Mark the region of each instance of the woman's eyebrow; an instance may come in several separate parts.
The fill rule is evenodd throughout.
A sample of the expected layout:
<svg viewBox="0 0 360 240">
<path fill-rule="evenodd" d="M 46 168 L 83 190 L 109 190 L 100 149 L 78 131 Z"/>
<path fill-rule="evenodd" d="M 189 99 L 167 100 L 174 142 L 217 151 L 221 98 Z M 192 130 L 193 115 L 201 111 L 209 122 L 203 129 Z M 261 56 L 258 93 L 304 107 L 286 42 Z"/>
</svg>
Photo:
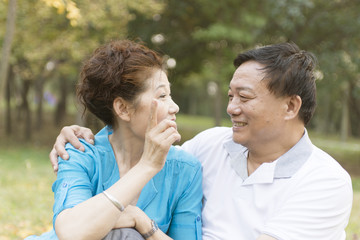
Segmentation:
<svg viewBox="0 0 360 240">
<path fill-rule="evenodd" d="M 165 88 L 167 86 L 164 84 L 162 84 L 158 86 L 157 85 L 156 90 L 160 88 Z"/>
</svg>

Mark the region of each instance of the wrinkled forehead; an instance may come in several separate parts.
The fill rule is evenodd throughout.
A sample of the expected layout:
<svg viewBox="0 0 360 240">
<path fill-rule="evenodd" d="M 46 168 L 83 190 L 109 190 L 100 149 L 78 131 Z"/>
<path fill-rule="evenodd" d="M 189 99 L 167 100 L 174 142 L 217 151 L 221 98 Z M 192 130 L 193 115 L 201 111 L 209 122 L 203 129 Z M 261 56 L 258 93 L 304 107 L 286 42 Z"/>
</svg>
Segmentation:
<svg viewBox="0 0 360 240">
<path fill-rule="evenodd" d="M 156 69 L 158 70 L 155 70 L 151 76 L 151 77 L 148 78 L 147 81 L 150 87 L 155 90 L 159 88 L 160 87 L 170 88 L 170 84 L 166 73 L 162 70 L 160 69 Z"/>
<path fill-rule="evenodd" d="M 143 83 L 143 90 L 145 91 L 155 88 L 159 83 L 160 82 L 164 82 L 168 81 L 166 73 L 162 70 L 158 68 L 149 68 L 145 70 L 147 71 L 142 71 L 137 73 L 137 77 L 142 79 Z"/>
<path fill-rule="evenodd" d="M 258 84 L 263 81 L 266 75 L 263 69 L 264 69 L 264 65 L 254 61 L 249 61 L 242 64 L 236 69 L 230 82 L 230 88 L 234 85 L 243 84 L 252 84 L 250 85 Z"/>
</svg>

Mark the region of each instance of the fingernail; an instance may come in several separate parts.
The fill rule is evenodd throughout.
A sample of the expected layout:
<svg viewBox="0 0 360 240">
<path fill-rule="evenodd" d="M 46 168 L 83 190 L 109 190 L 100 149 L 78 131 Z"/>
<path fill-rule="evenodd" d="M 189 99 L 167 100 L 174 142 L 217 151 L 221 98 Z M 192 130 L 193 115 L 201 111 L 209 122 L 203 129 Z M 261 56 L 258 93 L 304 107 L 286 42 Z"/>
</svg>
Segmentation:
<svg viewBox="0 0 360 240">
<path fill-rule="evenodd" d="M 82 145 L 79 149 L 79 150 L 84 152 L 85 150 L 83 146 Z"/>
<path fill-rule="evenodd" d="M 63 159 L 68 159 L 69 155 L 65 154 L 63 155 Z"/>
<path fill-rule="evenodd" d="M 92 139 L 90 139 L 89 142 L 90 144 L 94 144 L 94 140 Z"/>
</svg>

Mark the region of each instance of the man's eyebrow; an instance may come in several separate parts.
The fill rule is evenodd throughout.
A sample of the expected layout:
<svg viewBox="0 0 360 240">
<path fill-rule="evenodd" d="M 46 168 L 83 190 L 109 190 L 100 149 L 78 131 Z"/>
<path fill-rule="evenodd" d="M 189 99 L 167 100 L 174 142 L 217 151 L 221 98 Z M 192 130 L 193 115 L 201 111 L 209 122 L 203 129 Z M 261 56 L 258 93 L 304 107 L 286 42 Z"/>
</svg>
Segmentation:
<svg viewBox="0 0 360 240">
<path fill-rule="evenodd" d="M 235 88 L 236 91 L 240 91 L 244 90 L 252 92 L 254 92 L 252 88 L 246 87 L 239 87 Z M 232 90 L 230 84 L 229 86 L 229 90 Z"/>
</svg>

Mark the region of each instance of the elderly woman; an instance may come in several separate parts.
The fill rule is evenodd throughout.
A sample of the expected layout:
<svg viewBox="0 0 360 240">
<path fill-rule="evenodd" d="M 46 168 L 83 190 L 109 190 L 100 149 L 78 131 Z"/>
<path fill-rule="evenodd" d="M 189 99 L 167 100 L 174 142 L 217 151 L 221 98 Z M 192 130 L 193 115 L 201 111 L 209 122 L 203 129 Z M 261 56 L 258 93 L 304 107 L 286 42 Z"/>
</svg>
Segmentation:
<svg viewBox="0 0 360 240">
<path fill-rule="evenodd" d="M 54 230 L 41 236 L 47 239 L 109 239 L 125 233 L 116 233 L 114 229 L 130 229 L 130 234 L 144 239 L 201 239 L 201 204 L 202 196 L 200 163 L 192 156 L 172 146 L 174 142 L 180 140 L 175 121 L 179 108 L 171 98 L 170 85 L 161 60 L 157 53 L 140 44 L 127 40 L 111 42 L 97 49 L 82 68 L 81 79 L 77 87 L 77 95 L 85 107 L 107 125 L 95 136 L 95 146 L 82 141 L 86 150 L 81 151 L 68 144 L 69 161 L 59 160 L 57 179 L 53 185 L 55 197 L 53 222 Z"/>
</svg>

